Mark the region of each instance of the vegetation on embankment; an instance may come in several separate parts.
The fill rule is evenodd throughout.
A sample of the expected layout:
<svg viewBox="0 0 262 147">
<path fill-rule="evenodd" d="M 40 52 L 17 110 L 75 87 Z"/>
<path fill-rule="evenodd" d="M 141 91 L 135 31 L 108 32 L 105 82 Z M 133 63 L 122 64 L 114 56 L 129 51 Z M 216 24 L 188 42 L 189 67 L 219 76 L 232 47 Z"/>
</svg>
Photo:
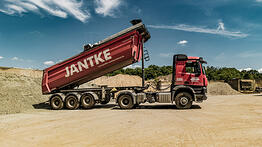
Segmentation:
<svg viewBox="0 0 262 147">
<path fill-rule="evenodd" d="M 262 79 L 262 74 L 260 73 L 256 70 L 252 70 L 248 71 L 244 70 L 240 71 L 235 68 L 228 68 L 224 67 L 222 68 L 218 68 L 211 66 L 207 66 L 206 71 L 207 76 L 208 80 L 219 81 L 228 81 L 235 78 L 244 79 L 256 79 L 254 80 Z M 172 66 L 163 66 L 151 65 L 146 68 L 145 69 L 145 76 L 146 80 L 153 79 L 155 79 L 160 76 L 164 76 L 168 75 L 172 73 Z M 119 74 L 124 74 L 141 76 L 142 71 L 143 70 L 139 67 L 135 68 L 131 68 L 121 69 L 108 74 L 108 76 L 113 76 Z"/>
</svg>

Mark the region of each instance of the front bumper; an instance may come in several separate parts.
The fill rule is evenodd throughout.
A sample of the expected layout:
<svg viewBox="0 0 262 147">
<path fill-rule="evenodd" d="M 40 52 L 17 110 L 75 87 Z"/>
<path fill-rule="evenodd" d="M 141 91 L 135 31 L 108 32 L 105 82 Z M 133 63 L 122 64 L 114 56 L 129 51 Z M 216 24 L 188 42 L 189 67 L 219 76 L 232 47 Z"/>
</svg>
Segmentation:
<svg viewBox="0 0 262 147">
<path fill-rule="evenodd" d="M 202 93 L 199 94 L 195 94 L 195 101 L 199 103 L 203 102 L 203 100 L 207 100 L 207 95 L 206 97 L 207 89 L 206 87 L 203 87 Z"/>
</svg>

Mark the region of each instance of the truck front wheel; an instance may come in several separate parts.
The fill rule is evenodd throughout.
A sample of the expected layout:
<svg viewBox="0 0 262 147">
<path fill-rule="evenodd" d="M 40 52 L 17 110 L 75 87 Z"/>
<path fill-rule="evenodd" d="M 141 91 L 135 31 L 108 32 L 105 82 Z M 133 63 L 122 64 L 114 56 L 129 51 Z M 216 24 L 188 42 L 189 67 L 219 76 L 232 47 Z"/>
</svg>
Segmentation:
<svg viewBox="0 0 262 147">
<path fill-rule="evenodd" d="M 121 95 L 118 99 L 118 105 L 119 105 L 121 109 L 130 109 L 134 107 L 134 103 L 132 97 L 131 96 L 127 94 L 125 94 Z"/>
<path fill-rule="evenodd" d="M 81 100 L 81 104 L 84 109 L 89 109 L 93 107 L 95 105 L 95 101 L 94 97 L 90 94 L 83 94 L 81 97 L 80 102 Z"/>
<path fill-rule="evenodd" d="M 176 107 L 179 109 L 187 109 L 191 108 L 192 104 L 192 98 L 191 94 L 190 94 L 186 92 L 182 92 L 178 94 L 177 95 L 175 98 Z"/>
<path fill-rule="evenodd" d="M 55 95 L 50 98 L 50 102 L 51 108 L 55 110 L 59 110 L 63 108 L 64 104 L 63 103 L 62 97 L 58 95 Z"/>
</svg>

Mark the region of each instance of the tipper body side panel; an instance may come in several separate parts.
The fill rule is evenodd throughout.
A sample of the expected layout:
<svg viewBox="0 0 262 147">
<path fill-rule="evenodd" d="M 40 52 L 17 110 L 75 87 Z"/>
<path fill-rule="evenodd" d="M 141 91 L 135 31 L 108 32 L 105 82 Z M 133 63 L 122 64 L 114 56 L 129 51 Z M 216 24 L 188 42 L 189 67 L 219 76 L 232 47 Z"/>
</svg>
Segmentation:
<svg viewBox="0 0 262 147">
<path fill-rule="evenodd" d="M 138 31 L 135 30 L 111 40 L 105 43 L 90 50 L 81 53 L 71 58 L 59 63 L 44 70 L 44 73 L 42 83 L 42 94 L 49 94 L 54 92 L 59 89 L 72 88 L 87 82 L 111 72 L 137 62 L 141 59 L 143 47 L 142 37 Z"/>
</svg>

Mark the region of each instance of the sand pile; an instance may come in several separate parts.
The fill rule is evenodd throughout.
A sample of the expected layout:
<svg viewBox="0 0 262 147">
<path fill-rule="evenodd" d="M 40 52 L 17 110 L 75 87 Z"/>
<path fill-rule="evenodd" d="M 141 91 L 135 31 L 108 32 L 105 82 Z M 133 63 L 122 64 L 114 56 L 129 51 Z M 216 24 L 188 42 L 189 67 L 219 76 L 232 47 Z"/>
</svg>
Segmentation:
<svg viewBox="0 0 262 147">
<path fill-rule="evenodd" d="M 237 95 L 241 94 L 241 93 L 231 88 L 232 87 L 228 84 L 223 82 L 211 82 L 213 81 L 209 82 L 209 84 L 207 88 L 208 90 L 208 95 Z"/>
<path fill-rule="evenodd" d="M 33 109 L 33 104 L 36 104 L 47 101 L 47 97 L 42 95 L 41 90 L 41 78 L 38 78 L 21 75 L 13 73 L 4 72 L 0 72 L 0 114 L 18 113 L 24 111 L 31 109 Z"/>
<path fill-rule="evenodd" d="M 157 78 L 162 81 L 167 81 L 171 83 L 172 79 L 172 74 L 170 74 L 166 76 L 161 76 Z"/>
<path fill-rule="evenodd" d="M 111 77 L 107 76 L 103 76 L 94 80 L 91 81 L 85 84 L 81 85 L 81 87 L 91 87 L 89 86 L 93 84 L 100 85 L 108 85 L 110 87 L 114 87 L 131 86 L 141 86 L 142 81 L 141 77 L 137 76 L 127 75 L 120 74 Z"/>
</svg>

